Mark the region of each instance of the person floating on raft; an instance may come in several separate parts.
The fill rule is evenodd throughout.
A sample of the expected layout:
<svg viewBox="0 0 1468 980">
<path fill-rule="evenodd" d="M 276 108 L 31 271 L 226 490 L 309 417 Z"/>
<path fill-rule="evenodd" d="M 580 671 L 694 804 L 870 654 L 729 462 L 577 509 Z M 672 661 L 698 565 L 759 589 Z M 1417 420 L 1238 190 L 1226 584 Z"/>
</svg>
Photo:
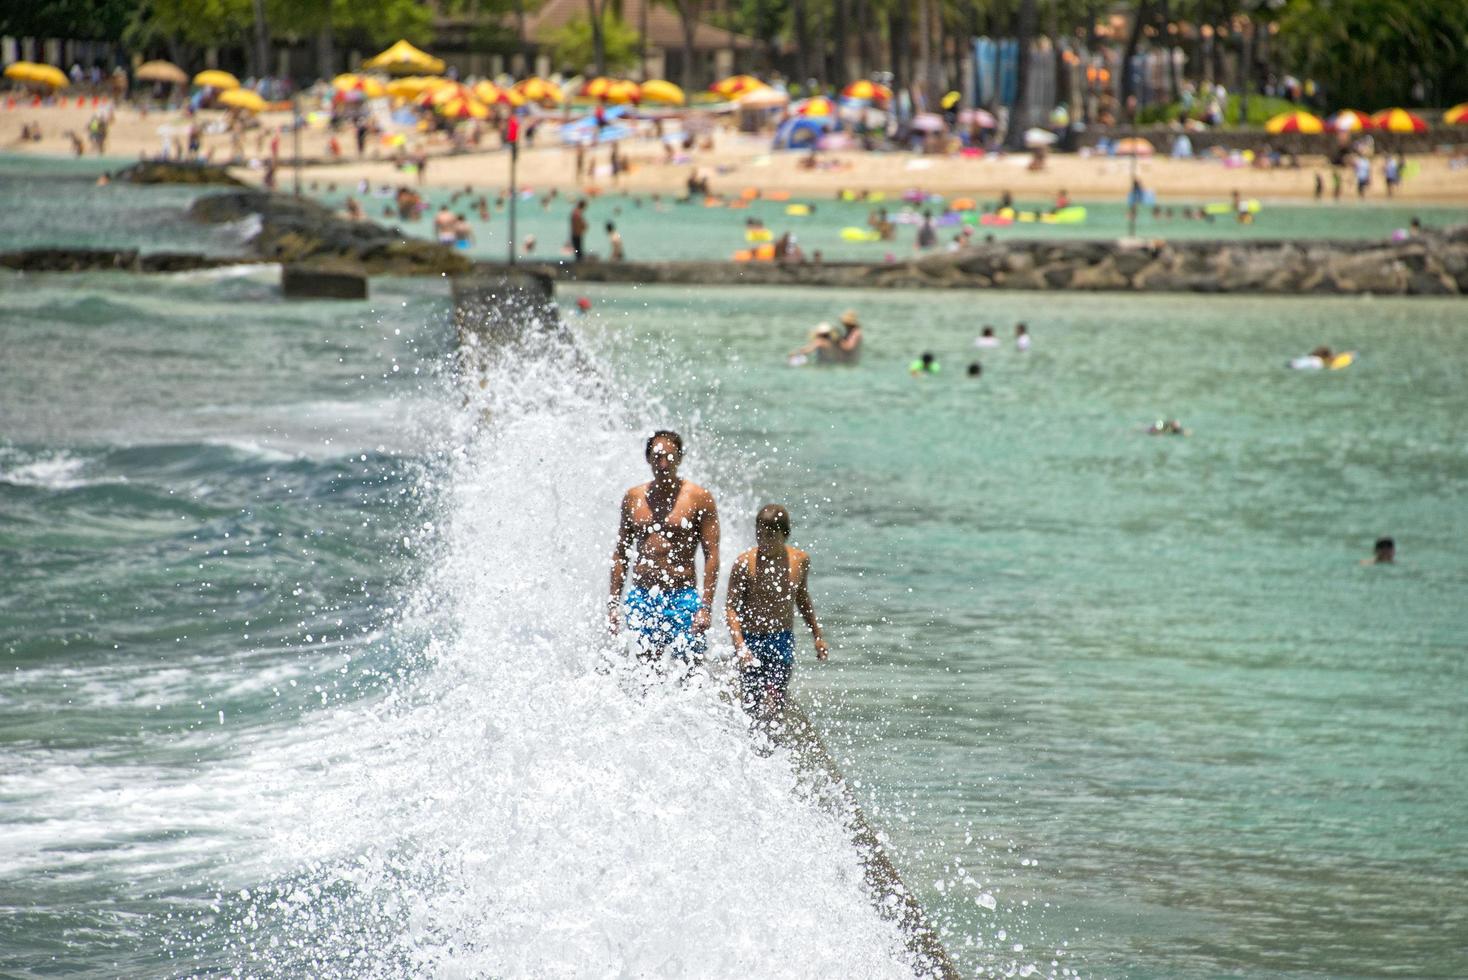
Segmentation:
<svg viewBox="0 0 1468 980">
<path fill-rule="evenodd" d="M 1337 370 L 1350 366 L 1355 360 L 1355 352 L 1334 353 L 1329 346 L 1322 345 L 1312 350 L 1309 354 L 1291 359 L 1286 365 L 1292 370 L 1320 370 L 1324 369 Z"/>
</svg>

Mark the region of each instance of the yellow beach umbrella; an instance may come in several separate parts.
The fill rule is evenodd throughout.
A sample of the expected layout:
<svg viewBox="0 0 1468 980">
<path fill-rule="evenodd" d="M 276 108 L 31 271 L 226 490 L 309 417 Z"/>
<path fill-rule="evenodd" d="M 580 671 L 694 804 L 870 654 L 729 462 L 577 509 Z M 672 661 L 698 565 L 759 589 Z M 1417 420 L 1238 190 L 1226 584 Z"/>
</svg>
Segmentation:
<svg viewBox="0 0 1468 980">
<path fill-rule="evenodd" d="M 608 103 L 617 104 L 637 103 L 641 97 L 641 87 L 635 82 L 628 80 L 615 80 L 608 86 L 604 98 Z"/>
<path fill-rule="evenodd" d="M 473 85 L 472 96 L 486 105 L 492 105 L 498 103 L 501 99 L 503 90 L 488 80 L 483 80 Z"/>
<path fill-rule="evenodd" d="M 28 81 L 30 72 L 39 66 L 32 62 L 26 61 L 17 61 L 5 66 L 3 73 L 4 77 L 17 81 Z"/>
<path fill-rule="evenodd" d="M 1360 132 L 1374 129 L 1375 125 L 1368 114 L 1353 109 L 1346 109 L 1338 112 L 1328 120 L 1329 128 L 1337 132 Z"/>
<path fill-rule="evenodd" d="M 1311 113 L 1300 111 L 1282 113 L 1272 117 L 1265 124 L 1266 131 L 1271 134 L 1297 133 L 1312 134 L 1324 133 L 1326 127 L 1323 121 Z"/>
<path fill-rule="evenodd" d="M 189 77 L 181 68 L 171 62 L 160 60 L 144 62 L 134 71 L 133 76 L 136 81 L 151 82 L 169 84 L 187 84 Z"/>
<path fill-rule="evenodd" d="M 762 84 L 759 88 L 747 91 L 734 100 L 743 109 L 768 109 L 777 108 L 788 104 L 790 100 L 789 95 Z"/>
<path fill-rule="evenodd" d="M 641 102 L 668 105 L 684 105 L 686 101 L 685 93 L 680 87 L 668 81 L 660 79 L 652 79 L 641 84 Z"/>
<path fill-rule="evenodd" d="M 51 65 L 27 62 L 15 62 L 6 68 L 5 75 L 15 80 L 59 89 L 69 85 L 69 79 L 63 71 Z"/>
<path fill-rule="evenodd" d="M 792 107 L 793 114 L 813 118 L 827 118 L 837 115 L 837 107 L 831 99 L 823 96 L 817 96 L 803 100 Z"/>
<path fill-rule="evenodd" d="M 565 95 L 561 87 L 546 79 L 538 77 L 531 77 L 516 83 L 511 89 L 527 101 L 547 106 L 562 104 L 565 100 Z"/>
<path fill-rule="evenodd" d="M 385 84 L 385 88 L 388 94 L 396 98 L 407 100 L 411 100 L 445 83 L 446 80 L 434 77 L 420 76 L 407 76 L 400 78 L 394 79 Z"/>
<path fill-rule="evenodd" d="M 1443 116 L 1443 123 L 1450 125 L 1468 125 L 1468 101 L 1457 105 L 1447 110 Z"/>
<path fill-rule="evenodd" d="M 440 59 L 419 49 L 405 40 L 400 40 L 381 53 L 365 62 L 363 67 L 370 70 L 382 70 L 390 73 L 407 75 L 416 74 L 438 75 L 444 71 L 445 63 Z"/>
<path fill-rule="evenodd" d="M 231 90 L 240 88 L 241 84 L 237 77 L 228 72 L 216 69 L 212 69 L 198 72 L 193 78 L 193 85 L 213 88 L 221 90 Z"/>
<path fill-rule="evenodd" d="M 257 93 L 249 89 L 237 88 L 223 92 L 215 101 L 217 105 L 244 110 L 255 113 L 263 111 L 267 108 L 267 102 Z"/>
</svg>

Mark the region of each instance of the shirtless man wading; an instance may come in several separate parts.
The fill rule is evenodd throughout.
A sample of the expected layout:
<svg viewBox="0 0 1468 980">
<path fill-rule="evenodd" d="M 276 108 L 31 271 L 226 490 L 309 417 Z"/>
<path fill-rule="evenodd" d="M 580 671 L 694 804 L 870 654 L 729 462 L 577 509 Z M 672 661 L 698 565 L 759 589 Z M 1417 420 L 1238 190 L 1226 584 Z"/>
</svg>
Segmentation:
<svg viewBox="0 0 1468 980">
<path fill-rule="evenodd" d="M 610 632 L 619 630 L 623 588 L 629 563 L 632 559 L 632 581 L 625 600 L 626 626 L 639 635 L 639 658 L 657 660 L 667 652 L 683 660 L 702 656 L 718 575 L 719 523 L 714 499 L 707 490 L 676 475 L 682 456 L 682 438 L 676 433 L 664 430 L 652 434 L 644 452 L 652 469 L 653 480 L 627 490 L 621 504 L 617 538 L 612 560 L 608 614 Z M 704 559 L 704 584 L 700 592 L 695 557 L 701 546 Z"/>
</svg>

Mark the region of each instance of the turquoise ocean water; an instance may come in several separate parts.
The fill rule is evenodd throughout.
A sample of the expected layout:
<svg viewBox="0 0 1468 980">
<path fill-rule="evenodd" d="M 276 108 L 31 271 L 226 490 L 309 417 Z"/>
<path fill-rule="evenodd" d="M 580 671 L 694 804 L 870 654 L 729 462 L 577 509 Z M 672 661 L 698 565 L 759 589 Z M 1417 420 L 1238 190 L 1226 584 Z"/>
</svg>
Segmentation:
<svg viewBox="0 0 1468 980">
<path fill-rule="evenodd" d="M 767 499 L 790 505 L 798 543 L 815 554 L 814 591 L 836 651 L 818 668 L 802 639 L 797 689 L 966 974 L 1142 977 L 1460 975 L 1468 971 L 1464 654 L 1468 647 L 1462 308 L 1454 301 L 593 288 L 591 314 L 569 316 L 582 360 L 555 351 L 495 364 L 467 392 L 454 370 L 447 297 L 439 283 L 378 280 L 368 303 L 286 304 L 266 268 L 146 278 L 111 275 L 0 277 L 0 569 L 0 972 L 22 976 L 327 975 L 900 975 L 889 929 L 868 912 L 840 829 L 792 792 L 787 760 L 755 753 L 732 712 L 702 686 L 631 696 L 595 631 L 618 492 L 640 478 L 643 433 L 666 423 L 689 437 L 687 475 L 716 491 L 725 519 L 724 567 L 752 539 L 751 513 Z M 870 347 L 856 369 L 787 369 L 783 354 L 848 305 L 862 312 Z M 173 205 L 132 191 L 97 205 L 105 216 L 148 208 L 160 248 L 195 241 Z M 1319 343 L 1361 354 L 1342 372 L 1289 373 L 1283 361 Z M 1037 338 L 1029 354 L 970 346 L 985 322 L 1006 333 L 1022 318 Z M 1360 566 L 1379 534 L 1396 535 L 1397 566 Z M 939 354 L 942 374 L 914 381 L 904 366 L 921 349 Z M 1148 422 L 1180 417 L 1190 437 L 1148 437 Z"/>
</svg>

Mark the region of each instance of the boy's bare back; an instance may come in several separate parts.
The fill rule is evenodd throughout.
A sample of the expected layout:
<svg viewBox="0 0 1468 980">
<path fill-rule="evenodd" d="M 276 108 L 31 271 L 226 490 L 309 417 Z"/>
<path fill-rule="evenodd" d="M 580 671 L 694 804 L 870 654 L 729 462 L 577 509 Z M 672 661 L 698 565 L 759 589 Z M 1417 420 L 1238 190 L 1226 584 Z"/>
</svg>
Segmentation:
<svg viewBox="0 0 1468 980">
<path fill-rule="evenodd" d="M 730 579 L 729 601 L 734 607 L 744 631 L 752 633 L 767 633 L 793 629 L 795 608 L 798 597 L 806 591 L 809 562 L 809 554 L 786 544 L 783 558 L 760 560 L 759 548 L 751 548 L 737 557 Z"/>
</svg>

